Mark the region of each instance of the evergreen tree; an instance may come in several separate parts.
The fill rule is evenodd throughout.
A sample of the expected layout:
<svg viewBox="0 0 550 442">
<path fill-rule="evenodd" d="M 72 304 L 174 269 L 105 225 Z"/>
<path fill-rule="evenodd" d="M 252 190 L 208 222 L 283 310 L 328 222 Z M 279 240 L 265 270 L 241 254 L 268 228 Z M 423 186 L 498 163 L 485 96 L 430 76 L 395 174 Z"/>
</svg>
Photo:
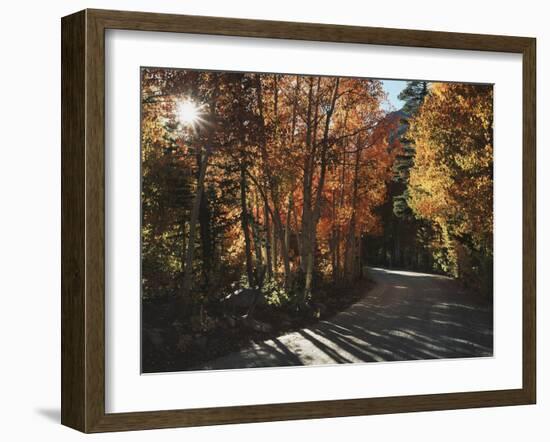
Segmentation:
<svg viewBox="0 0 550 442">
<path fill-rule="evenodd" d="M 428 87 L 426 81 L 408 81 L 406 87 L 402 90 L 398 96 L 400 100 L 405 102 L 405 103 L 402 109 L 405 113 L 412 116 L 417 112 L 423 101 L 428 92 Z"/>
<path fill-rule="evenodd" d="M 417 113 L 425 98 L 428 92 L 428 86 L 426 81 L 408 81 L 406 86 L 400 93 L 398 98 L 405 102 L 401 112 L 403 113 L 400 130 L 401 138 L 401 143 L 403 147 L 403 153 L 397 157 L 394 166 L 394 180 L 401 185 L 401 192 L 393 197 L 393 212 L 397 217 L 403 218 L 412 214 L 407 202 L 408 198 L 407 188 L 410 171 L 414 164 L 415 148 L 413 141 L 408 138 L 407 135 L 409 125 L 408 120 L 413 117 Z"/>
</svg>

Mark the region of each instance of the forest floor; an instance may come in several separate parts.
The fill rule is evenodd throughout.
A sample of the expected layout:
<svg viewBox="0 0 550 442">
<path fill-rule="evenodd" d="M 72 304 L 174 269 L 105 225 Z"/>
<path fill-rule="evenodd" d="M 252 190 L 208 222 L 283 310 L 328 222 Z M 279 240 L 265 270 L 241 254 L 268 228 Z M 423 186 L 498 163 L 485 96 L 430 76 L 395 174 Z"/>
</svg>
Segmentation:
<svg viewBox="0 0 550 442">
<path fill-rule="evenodd" d="M 321 320 L 329 320 L 361 299 L 376 284 L 369 277 L 365 277 L 350 286 L 333 286 L 327 285 L 315 291 L 313 302 L 310 309 L 300 310 L 289 304 L 282 308 L 274 308 L 266 304 L 258 305 L 253 314 L 253 322 L 261 327 L 253 327 L 238 316 L 247 312 L 245 308 L 224 310 L 220 302 L 209 305 L 208 313 L 212 326 L 206 331 L 192 329 L 192 320 L 189 316 L 181 318 L 178 306 L 163 298 L 142 304 L 142 372 L 148 373 L 168 372 L 190 370 L 205 363 L 247 348 L 258 342 L 263 342 L 296 331 L 315 326 Z M 315 306 L 323 307 L 316 314 Z"/>
<path fill-rule="evenodd" d="M 457 282 L 445 276 L 405 271 L 369 268 L 369 277 L 376 282 L 375 288 L 366 287 L 362 297 L 348 308 L 332 317 L 300 329 L 282 334 L 278 337 L 254 341 L 246 348 L 195 366 L 195 370 L 307 365 L 364 362 L 475 357 L 484 357 L 493 355 L 493 309 L 490 303 L 462 289 Z"/>
</svg>

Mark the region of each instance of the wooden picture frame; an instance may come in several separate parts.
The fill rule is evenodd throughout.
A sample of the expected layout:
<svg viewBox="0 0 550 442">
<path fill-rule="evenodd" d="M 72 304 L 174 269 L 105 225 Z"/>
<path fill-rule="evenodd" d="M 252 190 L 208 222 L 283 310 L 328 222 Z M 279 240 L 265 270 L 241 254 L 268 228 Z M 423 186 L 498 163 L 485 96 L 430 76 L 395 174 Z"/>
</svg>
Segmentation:
<svg viewBox="0 0 550 442">
<path fill-rule="evenodd" d="M 84 432 L 98 432 L 316 418 L 528 404 L 536 403 L 536 320 L 535 297 L 536 271 L 536 69 L 536 42 L 533 38 L 315 24 L 99 10 L 86 10 L 62 18 L 62 404 L 61 419 L 63 424 Z M 523 58 L 523 338 L 523 384 L 519 389 L 307 402 L 109 414 L 105 412 L 105 159 L 105 29 L 151 31 L 383 45 L 410 47 L 505 52 L 521 54 Z"/>
</svg>

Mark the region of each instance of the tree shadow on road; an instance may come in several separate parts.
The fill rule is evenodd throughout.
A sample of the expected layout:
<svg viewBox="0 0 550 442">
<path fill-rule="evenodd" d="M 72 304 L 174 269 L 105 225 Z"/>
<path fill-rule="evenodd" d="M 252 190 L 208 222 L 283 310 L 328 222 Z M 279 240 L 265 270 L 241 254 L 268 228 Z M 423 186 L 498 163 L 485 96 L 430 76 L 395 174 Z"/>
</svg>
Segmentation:
<svg viewBox="0 0 550 442">
<path fill-rule="evenodd" d="M 328 363 L 344 364 L 349 363 L 487 357 L 493 356 L 493 305 L 460 290 L 450 278 L 421 276 L 407 279 L 407 284 L 389 286 L 388 290 L 373 291 L 346 311 L 339 314 L 329 320 L 324 320 L 313 326 L 277 338 L 255 343 L 251 349 L 240 352 L 238 357 L 222 358 L 209 368 L 234 368 L 309 365 Z"/>
<path fill-rule="evenodd" d="M 492 309 L 466 304 L 435 302 L 426 299 L 420 305 L 411 303 L 408 309 L 407 302 L 379 305 L 357 305 L 344 314 L 340 315 L 332 321 L 326 321 L 301 333 L 322 350 L 329 349 L 328 355 L 337 354 L 338 358 L 333 358 L 335 362 L 342 363 L 342 354 L 352 355 L 355 361 L 371 362 L 376 361 L 396 361 L 426 359 L 483 357 L 493 356 L 493 326 Z M 315 336 L 320 336 L 324 338 L 322 345 L 318 345 Z M 391 312 L 408 312 L 407 316 Z"/>
</svg>

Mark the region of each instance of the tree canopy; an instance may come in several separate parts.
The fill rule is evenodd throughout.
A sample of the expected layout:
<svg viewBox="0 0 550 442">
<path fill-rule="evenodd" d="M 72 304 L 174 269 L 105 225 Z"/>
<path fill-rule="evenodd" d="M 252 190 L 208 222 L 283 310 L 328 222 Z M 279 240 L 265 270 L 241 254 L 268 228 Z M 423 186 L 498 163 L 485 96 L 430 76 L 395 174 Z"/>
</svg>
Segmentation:
<svg viewBox="0 0 550 442">
<path fill-rule="evenodd" d="M 492 259 L 492 86 L 410 81 L 398 97 L 406 103 L 401 111 L 384 111 L 386 96 L 381 81 L 357 78 L 198 71 L 175 69 L 143 68 L 142 73 L 142 280 L 144 298 L 175 297 L 192 310 L 224 296 L 236 286 L 261 288 L 274 304 L 308 305 L 316 290 L 328 285 L 351 284 L 361 278 L 367 262 L 440 272 L 459 278 L 468 277 L 472 284 L 487 289 Z"/>
<path fill-rule="evenodd" d="M 299 304 L 308 302 L 316 285 L 357 279 L 362 272 L 361 239 L 363 235 L 383 231 L 375 209 L 387 199 L 386 185 L 391 180 L 393 162 L 400 149 L 400 141 L 389 136 L 400 120 L 383 111 L 381 105 L 386 96 L 378 80 L 244 73 L 221 73 L 148 68 L 142 70 L 142 238 L 144 295 L 152 297 L 175 292 L 188 303 L 197 304 L 209 297 L 220 297 L 235 282 L 255 287 L 269 280 L 286 299 Z"/>
<path fill-rule="evenodd" d="M 437 83 L 432 85 L 430 91 L 418 113 L 410 122 L 409 136 L 414 139 L 416 148 L 415 163 L 410 173 L 408 202 L 416 216 L 430 221 L 439 234 L 438 240 L 447 250 L 445 258 L 448 272 L 458 277 L 474 273 L 485 278 L 491 274 L 489 267 L 492 262 L 493 216 L 493 173 L 492 86 L 449 83 Z"/>
</svg>

